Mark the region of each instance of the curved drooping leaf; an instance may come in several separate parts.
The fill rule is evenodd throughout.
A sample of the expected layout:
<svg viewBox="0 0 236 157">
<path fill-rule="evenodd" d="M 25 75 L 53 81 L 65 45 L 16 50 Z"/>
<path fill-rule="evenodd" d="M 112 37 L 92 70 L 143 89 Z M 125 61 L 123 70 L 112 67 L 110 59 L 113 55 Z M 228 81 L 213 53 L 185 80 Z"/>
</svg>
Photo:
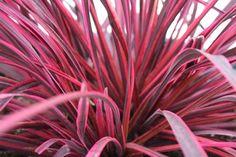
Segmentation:
<svg viewBox="0 0 236 157">
<path fill-rule="evenodd" d="M 65 144 L 63 145 L 68 145 L 66 146 L 73 150 L 82 153 L 80 154 L 84 154 L 85 152 L 85 150 L 80 147 L 77 146 L 79 145 L 77 145 L 72 141 L 68 141 L 70 140 L 64 139 L 52 138 L 48 140 L 43 143 L 36 148 L 35 151 L 36 153 L 41 154 L 48 149 L 53 145 L 58 142 L 61 142 Z"/>
<path fill-rule="evenodd" d="M 46 150 L 52 145 L 57 142 L 61 140 L 59 139 L 48 139 L 50 140 L 46 141 L 37 147 L 35 150 L 36 153 L 41 154 Z"/>
<path fill-rule="evenodd" d="M 87 92 L 83 93 L 79 92 L 71 92 L 73 93 L 69 93 L 62 95 L 60 95 L 45 101 L 37 103 L 30 107 L 23 109 L 22 110 L 9 115 L 0 120 L 0 133 L 3 133 L 11 129 L 16 126 L 17 126 L 17 122 L 18 122 L 31 118 L 36 115 L 41 113 L 59 104 L 64 102 L 82 97 L 87 97 L 100 98 L 107 102 L 110 106 L 113 111 L 116 117 L 115 121 L 118 129 L 120 125 L 120 116 L 119 111 L 116 105 L 113 100 L 105 95 L 98 92 Z M 15 94 L 4 94 L 3 98 L 4 97 L 8 97 L 13 95 Z"/>
<path fill-rule="evenodd" d="M 214 64 L 214 65 L 224 76 L 236 91 L 236 71 L 229 62 L 223 55 L 214 55 L 201 51 L 201 52 L 208 60 Z"/>
<path fill-rule="evenodd" d="M 207 155 L 197 140 L 197 139 L 195 136 L 182 119 L 175 114 L 169 111 L 167 111 L 163 110 L 165 111 L 160 111 L 165 117 L 170 125 L 178 142 L 180 145 L 183 152 L 186 157 L 188 156 L 195 157 L 207 157 Z"/>
<path fill-rule="evenodd" d="M 122 156 L 122 148 L 120 144 L 115 138 L 108 137 L 104 137 L 102 138 L 94 144 L 90 150 L 88 152 L 86 156 L 87 157 L 99 157 L 106 146 L 108 144 L 111 142 L 115 144 L 116 148 L 117 156 L 120 157 Z"/>
<path fill-rule="evenodd" d="M 53 156 L 54 157 L 64 157 L 72 153 L 71 152 L 71 151 L 68 145 L 64 144 L 66 145 L 64 145 L 59 149 L 57 151 Z"/>
</svg>

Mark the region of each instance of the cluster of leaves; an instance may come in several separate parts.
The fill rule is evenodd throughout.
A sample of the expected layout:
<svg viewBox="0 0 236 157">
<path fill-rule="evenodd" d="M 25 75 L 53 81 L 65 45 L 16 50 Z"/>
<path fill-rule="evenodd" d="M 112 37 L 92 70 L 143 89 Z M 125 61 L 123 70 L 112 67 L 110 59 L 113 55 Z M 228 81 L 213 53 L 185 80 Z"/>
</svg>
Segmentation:
<svg viewBox="0 0 236 157">
<path fill-rule="evenodd" d="M 14 151 L 26 155 L 32 155 L 61 157 L 65 156 L 72 157 L 85 156 L 90 157 L 107 156 L 119 156 L 138 157 L 147 156 L 158 157 L 171 156 L 176 153 L 180 156 L 193 157 L 218 156 L 223 157 L 236 156 L 236 133 L 235 129 L 236 107 L 236 72 L 233 67 L 236 57 L 236 48 L 232 46 L 236 37 L 236 8 L 235 1 L 230 1 L 225 9 L 219 10 L 216 6 L 217 0 L 206 1 L 196 0 L 115 0 L 114 4 L 109 0 L 99 0 L 108 15 L 101 23 L 99 11 L 92 0 L 74 0 L 72 5 L 68 5 L 66 0 L 0 0 L 0 7 L 0 118 L 0 145 L 1 151 Z M 212 9 L 220 13 L 213 22 L 196 35 L 197 28 L 202 28 L 201 23 L 203 19 Z M 207 48 L 203 48 L 217 30 L 217 35 Z M 198 16 L 197 11 L 199 4 L 205 6 Z M 217 29 L 223 25 L 221 32 Z"/>
</svg>

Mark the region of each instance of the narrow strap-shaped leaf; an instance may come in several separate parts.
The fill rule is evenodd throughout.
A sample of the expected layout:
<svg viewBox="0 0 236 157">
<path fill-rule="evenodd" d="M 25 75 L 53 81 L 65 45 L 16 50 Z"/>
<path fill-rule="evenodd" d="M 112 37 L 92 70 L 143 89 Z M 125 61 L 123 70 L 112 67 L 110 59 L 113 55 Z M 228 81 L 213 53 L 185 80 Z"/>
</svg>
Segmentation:
<svg viewBox="0 0 236 157">
<path fill-rule="evenodd" d="M 122 30 L 122 28 L 118 19 L 118 17 L 114 9 L 112 8 L 111 3 L 110 1 L 106 0 L 101 0 L 101 1 L 106 9 L 106 11 L 107 11 L 111 26 L 113 27 L 113 30 L 117 36 L 119 40 L 126 55 L 126 57 L 128 53 L 128 49 L 127 44 L 125 40 L 125 36 Z"/>
<path fill-rule="evenodd" d="M 95 71 L 97 76 L 97 80 L 100 88 L 101 90 L 104 85 L 102 77 L 102 75 L 101 71 L 99 58 L 96 51 L 97 51 L 96 44 L 95 46 L 95 41 L 93 35 L 91 23 L 90 17 L 89 16 L 90 0 L 82 0 L 82 9 L 83 7 L 82 11 L 84 18 L 83 23 L 84 21 L 84 26 L 87 38 L 88 44 L 88 46 L 90 50 L 93 62 L 94 62 Z"/>
<path fill-rule="evenodd" d="M 201 51 L 201 55 L 202 54 L 220 71 L 232 86 L 236 91 L 236 71 L 231 65 L 227 59 L 222 55 L 214 55 Z"/>
<path fill-rule="evenodd" d="M 87 154 L 86 157 L 99 157 L 106 146 L 108 144 L 111 142 L 113 142 L 115 144 L 116 148 L 116 152 L 118 153 L 117 156 L 120 157 L 122 156 L 122 148 L 120 144 L 115 138 L 108 137 L 104 137 L 102 138 L 94 144 Z"/>
<path fill-rule="evenodd" d="M 52 138 L 44 142 L 35 149 L 35 152 L 39 154 L 41 154 L 53 145 L 58 142 L 61 142 L 71 147 L 72 149 L 77 150 L 80 152 L 84 152 L 86 151 L 77 145 L 78 144 L 73 143 L 73 141 L 70 141 L 66 139 Z"/>
<path fill-rule="evenodd" d="M 177 140 L 180 145 L 183 152 L 186 157 L 207 157 L 207 155 L 205 151 L 204 151 L 202 147 L 197 140 L 197 139 L 190 129 L 188 127 L 180 117 L 173 113 L 165 110 L 161 112 L 165 117 L 169 123 L 172 129 Z"/>
<path fill-rule="evenodd" d="M 113 100 L 105 95 L 98 92 L 87 92 L 83 93 L 79 92 L 72 92 L 63 95 L 59 95 L 55 97 L 49 99 L 42 102 L 37 103 L 27 108 L 25 108 L 21 110 L 6 116 L 0 120 L 0 134 L 8 131 L 18 125 L 19 125 L 18 122 L 31 118 L 36 115 L 46 111 L 51 108 L 56 106 L 61 103 L 71 100 L 75 100 L 75 99 L 83 97 L 94 98 L 100 98 L 105 101 L 107 102 L 107 103 L 111 108 L 115 117 L 115 124 L 117 125 L 117 129 L 119 137 L 122 137 L 120 131 L 121 133 L 120 115 L 119 110 L 117 106 Z M 19 94 L 2 94 L 0 95 L 0 99 L 3 98 L 10 97 L 8 96 L 21 95 Z"/>
<path fill-rule="evenodd" d="M 64 157 L 70 154 L 71 152 L 71 151 L 68 145 L 64 144 L 66 145 L 64 145 L 59 149 L 57 150 L 56 154 L 53 155 L 53 157 Z"/>
<path fill-rule="evenodd" d="M 56 139 L 52 138 L 54 139 L 50 139 L 46 141 L 37 147 L 35 150 L 36 153 L 41 154 L 46 150 L 52 145 L 61 140 L 62 139 Z"/>
<path fill-rule="evenodd" d="M 110 107 L 105 103 L 104 104 L 104 108 L 106 117 L 107 129 L 108 135 L 111 137 L 115 137 L 115 130 L 114 119 L 112 111 Z M 104 91 L 104 94 L 107 95 L 108 95 L 108 91 L 107 87 Z"/>
<path fill-rule="evenodd" d="M 84 137 L 85 131 L 87 124 L 88 115 L 89 109 L 89 102 L 87 98 L 81 98 L 79 101 L 78 107 L 77 110 L 77 116 L 76 121 L 77 129 L 77 133 L 79 137 L 79 138 L 83 144 L 85 144 Z M 83 83 L 81 87 L 81 92 L 85 92 L 86 91 L 86 87 L 84 83 Z"/>
<path fill-rule="evenodd" d="M 106 127 L 104 117 L 103 106 L 101 101 L 99 99 L 98 102 L 96 104 L 96 118 L 98 130 L 99 136 L 102 137 L 106 136 L 106 132 L 105 129 Z"/>
<path fill-rule="evenodd" d="M 221 129 L 213 129 L 209 130 L 205 130 L 193 132 L 197 135 L 218 135 L 223 136 L 236 137 L 236 132 L 234 131 L 227 130 Z"/>
<path fill-rule="evenodd" d="M 129 58 L 129 67 L 128 78 L 127 83 L 126 94 L 124 106 L 123 120 L 124 134 L 126 138 L 128 136 L 129 126 L 130 119 L 130 115 L 132 104 L 132 97 L 134 89 L 134 70 L 133 63 L 131 58 Z"/>
</svg>

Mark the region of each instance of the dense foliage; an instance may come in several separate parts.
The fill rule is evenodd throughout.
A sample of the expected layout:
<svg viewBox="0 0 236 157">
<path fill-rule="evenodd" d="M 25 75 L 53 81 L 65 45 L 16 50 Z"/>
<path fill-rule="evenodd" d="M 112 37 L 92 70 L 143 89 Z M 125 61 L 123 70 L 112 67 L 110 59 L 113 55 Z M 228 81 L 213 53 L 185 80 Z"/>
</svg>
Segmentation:
<svg viewBox="0 0 236 157">
<path fill-rule="evenodd" d="M 117 0 L 113 1 L 109 0 L 74 0 L 69 1 L 63 0 L 0 0 L 0 150 L 5 153 L 12 152 L 21 156 L 77 157 L 81 156 L 94 157 L 122 157 L 137 157 L 150 156 L 154 157 L 175 156 L 197 157 L 214 156 L 226 157 L 231 156 L 236 156 L 236 121 L 236 73 L 234 66 L 236 59 L 236 49 L 234 45 L 236 34 L 236 1 L 228 0 L 225 9 L 217 9 L 218 0 Z M 204 19 L 212 11 L 217 13 L 216 19 Z M 102 8 L 96 7 L 95 2 L 100 4 Z M 98 10 L 105 9 L 105 14 Z M 211 23 L 204 25 L 204 20 Z M 100 17 L 105 17 L 103 22 Z M 203 9 L 199 11 L 201 5 Z"/>
</svg>

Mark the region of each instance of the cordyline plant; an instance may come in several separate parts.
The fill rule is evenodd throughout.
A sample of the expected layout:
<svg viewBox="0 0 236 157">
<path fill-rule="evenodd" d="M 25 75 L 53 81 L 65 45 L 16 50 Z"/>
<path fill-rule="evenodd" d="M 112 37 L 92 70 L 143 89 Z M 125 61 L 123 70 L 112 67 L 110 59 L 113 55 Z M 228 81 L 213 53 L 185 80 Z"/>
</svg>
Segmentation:
<svg viewBox="0 0 236 157">
<path fill-rule="evenodd" d="M 74 0 L 71 6 L 65 0 L 0 0 L 0 7 L 0 112 L 0 148 L 2 152 L 13 152 L 21 156 L 88 157 L 137 157 L 150 156 L 154 157 L 177 156 L 195 157 L 216 156 L 224 157 L 236 156 L 236 91 L 236 73 L 234 66 L 236 59 L 236 49 L 233 45 L 236 37 L 236 1 L 227 1 L 228 5 L 221 10 L 216 7 L 217 0 L 206 1 L 196 0 L 117 0 L 113 2 L 109 0 Z M 207 26 L 203 27 L 203 18 L 213 10 L 218 13 L 217 18 Z M 101 4 L 108 16 L 101 14 L 100 8 L 96 7 L 95 2 Z M 198 14 L 199 5 L 203 6 L 203 10 Z M 102 16 L 106 17 L 104 21 L 98 20 Z M 209 39 L 211 44 L 206 46 Z M 212 34 L 217 34 L 213 39 Z"/>
</svg>

